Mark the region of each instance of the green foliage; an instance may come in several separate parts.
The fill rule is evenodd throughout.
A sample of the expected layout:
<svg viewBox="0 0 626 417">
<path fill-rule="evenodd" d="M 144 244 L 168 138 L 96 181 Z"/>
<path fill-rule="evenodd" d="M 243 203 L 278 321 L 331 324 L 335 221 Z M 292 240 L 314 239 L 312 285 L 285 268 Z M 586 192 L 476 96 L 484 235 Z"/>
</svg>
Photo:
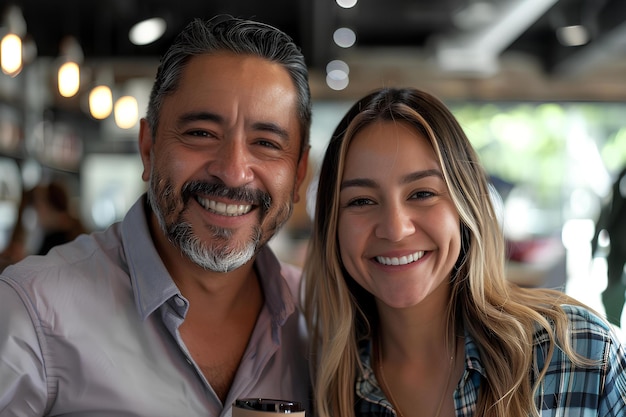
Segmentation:
<svg viewBox="0 0 626 417">
<path fill-rule="evenodd" d="M 551 206 L 558 205 L 565 190 L 574 186 L 568 177 L 576 165 L 576 147 L 587 146 L 589 142 L 595 143 L 595 150 L 601 157 L 604 167 L 598 167 L 614 173 L 626 163 L 626 127 L 625 122 L 626 106 L 621 104 L 603 103 L 468 103 L 451 107 L 479 154 L 488 172 L 505 180 L 534 189 L 540 206 Z"/>
</svg>

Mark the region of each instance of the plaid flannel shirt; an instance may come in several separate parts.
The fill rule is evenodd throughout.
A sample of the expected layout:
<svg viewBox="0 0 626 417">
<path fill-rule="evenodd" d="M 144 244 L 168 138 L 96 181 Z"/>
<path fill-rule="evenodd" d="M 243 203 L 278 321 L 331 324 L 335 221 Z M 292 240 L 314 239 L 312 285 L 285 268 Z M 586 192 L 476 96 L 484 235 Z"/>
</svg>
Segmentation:
<svg viewBox="0 0 626 417">
<path fill-rule="evenodd" d="M 546 374 L 535 397 L 541 417 L 621 417 L 626 416 L 626 355 L 625 350 L 616 333 L 604 322 L 587 310 L 569 305 L 563 305 L 571 323 L 571 336 L 574 349 L 580 354 L 598 362 L 594 366 L 581 368 L 574 366 L 561 349 L 555 349 Z M 371 341 L 365 341 L 360 348 L 360 356 L 363 366 L 364 372 L 356 381 L 356 398 L 355 411 L 357 417 L 396 417 L 396 413 L 377 382 L 371 363 Z M 465 339 L 465 370 L 455 390 L 454 399 L 457 417 L 470 417 L 474 416 L 480 386 L 485 376 L 485 370 L 481 363 L 479 352 L 476 343 L 467 333 Z M 533 385 L 545 363 L 544 355 L 548 350 L 548 333 L 543 329 L 538 329 L 534 336 L 533 363 L 535 368 L 529 372 Z"/>
</svg>

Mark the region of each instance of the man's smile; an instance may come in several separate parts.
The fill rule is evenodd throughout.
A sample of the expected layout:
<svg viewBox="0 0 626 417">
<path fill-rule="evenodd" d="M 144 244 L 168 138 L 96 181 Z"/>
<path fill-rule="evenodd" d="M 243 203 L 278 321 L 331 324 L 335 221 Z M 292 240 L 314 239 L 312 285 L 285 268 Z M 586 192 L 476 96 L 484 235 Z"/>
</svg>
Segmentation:
<svg viewBox="0 0 626 417">
<path fill-rule="evenodd" d="M 196 201 L 203 207 L 208 210 L 220 215 L 229 216 L 240 216 L 248 213 L 252 210 L 252 205 L 248 204 L 228 204 L 205 198 L 197 196 Z"/>
</svg>

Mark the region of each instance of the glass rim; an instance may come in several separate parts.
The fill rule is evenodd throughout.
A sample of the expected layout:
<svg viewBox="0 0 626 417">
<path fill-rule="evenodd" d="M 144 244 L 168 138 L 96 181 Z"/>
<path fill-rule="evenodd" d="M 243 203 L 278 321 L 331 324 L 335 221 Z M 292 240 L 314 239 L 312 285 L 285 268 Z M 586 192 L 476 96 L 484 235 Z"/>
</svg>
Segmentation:
<svg viewBox="0 0 626 417">
<path fill-rule="evenodd" d="M 285 413 L 300 412 L 305 411 L 300 402 L 294 401 L 265 398 L 240 398 L 242 399 L 237 399 L 233 405 L 234 406 L 244 409 L 262 411 L 278 412 Z"/>
</svg>

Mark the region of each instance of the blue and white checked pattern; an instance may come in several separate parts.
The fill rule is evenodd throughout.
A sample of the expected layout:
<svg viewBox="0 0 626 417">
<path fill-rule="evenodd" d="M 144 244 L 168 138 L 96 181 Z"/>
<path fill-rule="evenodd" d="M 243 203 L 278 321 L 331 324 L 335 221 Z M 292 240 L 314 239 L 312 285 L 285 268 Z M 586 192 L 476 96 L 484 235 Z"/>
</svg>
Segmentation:
<svg viewBox="0 0 626 417">
<path fill-rule="evenodd" d="M 626 417 L 626 352 L 616 333 L 601 320 L 586 310 L 579 307 L 565 305 L 564 308 L 571 322 L 571 338 L 574 349 L 580 354 L 597 362 L 597 365 L 582 368 L 574 366 L 564 353 L 559 349 L 555 349 L 549 365 L 547 373 L 536 395 L 536 403 L 539 407 L 541 417 Z M 360 352 L 364 373 L 358 377 L 356 384 L 356 398 L 355 411 L 357 417 L 397 417 L 392 407 L 379 386 L 372 369 L 370 357 L 371 343 L 367 342 L 361 347 Z M 465 371 L 455 391 L 456 417 L 473 417 L 475 410 L 480 385 L 484 379 L 485 371 L 481 363 L 477 347 L 473 339 L 466 333 L 465 342 Z M 534 372 L 529 372 L 533 384 L 538 370 L 543 368 L 545 362 L 544 354 L 548 349 L 548 335 L 542 328 L 534 336 Z"/>
</svg>

